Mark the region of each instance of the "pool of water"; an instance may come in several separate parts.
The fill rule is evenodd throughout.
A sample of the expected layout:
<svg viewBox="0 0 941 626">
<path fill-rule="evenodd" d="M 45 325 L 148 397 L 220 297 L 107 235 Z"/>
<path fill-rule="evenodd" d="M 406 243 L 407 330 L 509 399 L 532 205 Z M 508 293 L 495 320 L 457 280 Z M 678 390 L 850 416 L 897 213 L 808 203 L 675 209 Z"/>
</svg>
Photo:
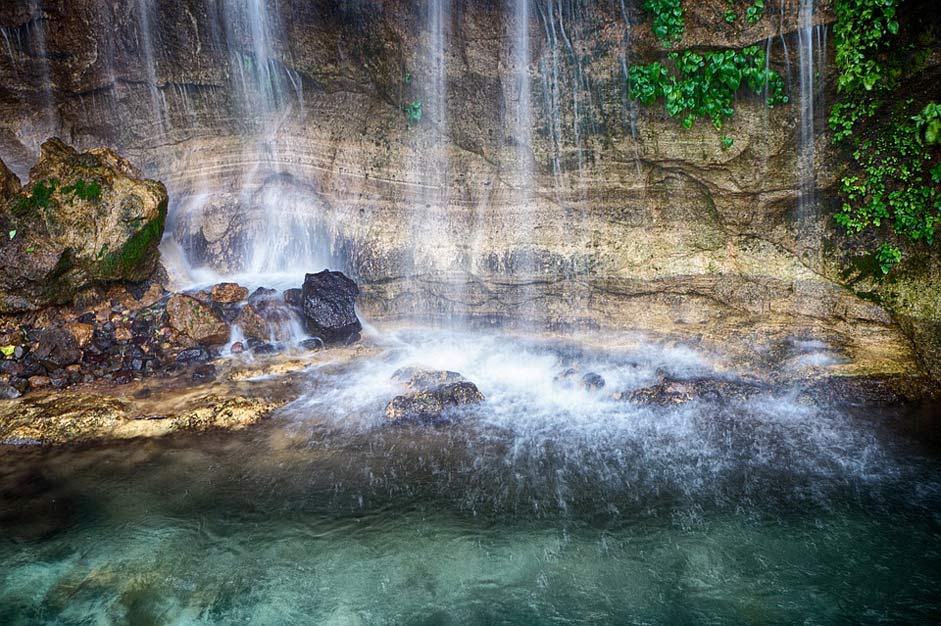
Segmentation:
<svg viewBox="0 0 941 626">
<path fill-rule="evenodd" d="M 936 624 L 941 606 L 941 471 L 935 455 L 891 425 L 904 418 L 880 407 L 828 405 L 804 393 L 800 375 L 749 399 L 701 401 L 671 407 L 639 407 L 612 397 L 669 375 L 739 377 L 744 374 L 716 370 L 712 356 L 680 346 L 630 344 L 602 349 L 495 335 L 405 331 L 385 336 L 378 355 L 349 362 L 317 361 L 309 371 L 309 391 L 262 426 L 249 431 L 86 448 L 0 449 L 0 625 L 44 624 L 399 624 L 403 625 L 679 624 Z M 405 364 L 457 370 L 478 384 L 488 400 L 444 427 L 391 427 L 383 422 L 382 407 L 396 391 L 389 376 Z M 604 391 L 559 385 L 558 374 L 573 365 L 606 378 Z"/>
</svg>

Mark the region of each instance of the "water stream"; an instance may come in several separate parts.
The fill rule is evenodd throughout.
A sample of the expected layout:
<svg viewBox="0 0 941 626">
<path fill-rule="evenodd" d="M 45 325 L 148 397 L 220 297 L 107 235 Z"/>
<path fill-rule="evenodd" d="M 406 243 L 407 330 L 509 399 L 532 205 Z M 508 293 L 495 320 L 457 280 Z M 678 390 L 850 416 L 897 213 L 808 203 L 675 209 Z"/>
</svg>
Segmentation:
<svg viewBox="0 0 941 626">
<path fill-rule="evenodd" d="M 703 399 L 680 407 L 641 407 L 611 398 L 613 389 L 636 390 L 661 376 L 719 376 L 734 381 L 740 374 L 715 370 L 713 356 L 688 347 L 656 345 L 638 337 L 602 348 L 556 339 L 409 329 L 382 333 L 375 358 L 347 360 L 326 356 L 309 371 L 309 390 L 264 426 L 244 433 L 96 448 L 58 450 L 2 450 L 0 489 L 0 621 L 11 626 L 78 623 L 187 624 L 655 624 L 930 623 L 939 610 L 941 473 L 936 458 L 891 427 L 892 415 L 818 400 L 786 382 L 744 402 Z M 476 381 L 489 399 L 457 422 L 436 428 L 389 427 L 382 422 L 382 405 L 395 390 L 388 376 L 405 365 L 458 369 Z M 557 377 L 573 364 L 607 378 L 604 392 L 561 385 Z M 794 344 L 806 355 L 822 347 Z"/>
</svg>

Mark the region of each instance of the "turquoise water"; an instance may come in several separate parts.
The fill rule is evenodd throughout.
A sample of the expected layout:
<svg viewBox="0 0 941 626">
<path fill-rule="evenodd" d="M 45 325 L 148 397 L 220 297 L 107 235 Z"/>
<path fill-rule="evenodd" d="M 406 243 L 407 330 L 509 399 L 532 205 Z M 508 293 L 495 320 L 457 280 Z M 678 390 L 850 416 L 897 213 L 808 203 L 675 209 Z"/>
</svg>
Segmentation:
<svg viewBox="0 0 941 626">
<path fill-rule="evenodd" d="M 732 405 L 699 403 L 687 407 L 643 410 L 599 398 L 542 397 L 540 381 L 559 367 L 548 348 L 487 343 L 478 351 L 447 337 L 437 339 L 479 383 L 491 402 L 459 425 L 431 429 L 383 427 L 374 417 L 386 370 L 435 349 L 424 342 L 419 350 L 396 344 L 383 358 L 311 372 L 311 393 L 263 426 L 248 432 L 68 450 L 0 450 L 0 625 L 362 624 L 430 625 L 655 624 L 933 624 L 941 613 L 941 475 L 936 457 L 890 426 L 904 416 L 801 403 L 789 392 Z M 705 367 L 694 354 L 664 354 L 621 372 L 625 355 L 581 358 L 611 379 L 643 385 L 647 369 Z M 516 379 L 493 369 L 514 354 Z"/>
</svg>

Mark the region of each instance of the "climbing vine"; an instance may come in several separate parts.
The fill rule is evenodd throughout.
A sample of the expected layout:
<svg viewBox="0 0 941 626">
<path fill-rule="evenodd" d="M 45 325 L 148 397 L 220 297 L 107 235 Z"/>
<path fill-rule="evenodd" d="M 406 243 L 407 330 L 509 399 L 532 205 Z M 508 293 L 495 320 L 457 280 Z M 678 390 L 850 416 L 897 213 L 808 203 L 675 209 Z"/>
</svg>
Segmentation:
<svg viewBox="0 0 941 626">
<path fill-rule="evenodd" d="M 709 118 L 718 131 L 734 113 L 733 105 L 736 94 L 743 88 L 759 94 L 766 90 L 768 107 L 788 103 L 783 80 L 779 74 L 767 67 L 766 53 L 756 45 L 741 49 L 699 52 L 691 50 L 669 53 L 666 63 L 658 61 L 645 65 L 635 66 L 630 69 L 628 83 L 631 98 L 649 106 L 661 98 L 669 115 L 679 119 L 684 128 L 691 128 L 698 118 Z M 680 0 L 645 0 L 644 7 L 651 17 L 653 34 L 662 42 L 670 46 L 681 39 L 685 30 L 684 11 Z M 755 23 L 763 16 L 765 0 L 752 0 L 745 12 L 746 22 Z M 729 149 L 735 140 L 724 135 L 720 138 L 722 149 Z M 731 7 L 726 14 L 726 21 L 733 23 L 739 16 Z M 728 0 L 731 6 L 736 0 Z"/>
<path fill-rule="evenodd" d="M 664 44 L 670 45 L 682 39 L 685 29 L 684 10 L 682 6 L 682 0 L 645 0 L 643 7 L 652 17 L 651 27 L 654 34 Z"/>
<path fill-rule="evenodd" d="M 835 216 L 836 222 L 850 233 L 883 232 L 887 228 L 903 239 L 932 245 L 937 224 L 941 219 L 941 167 L 937 148 L 941 131 L 941 106 L 933 102 L 921 107 L 910 99 L 899 102 L 891 96 L 898 87 L 905 68 L 918 64 L 920 52 L 899 42 L 898 0 L 838 0 L 835 5 L 837 20 L 834 29 L 836 40 L 836 61 L 840 74 L 838 82 L 839 101 L 833 106 L 829 121 L 836 141 L 844 144 L 850 159 L 852 172 L 841 179 L 842 203 Z M 882 242 L 873 252 L 874 259 L 883 274 L 887 274 L 903 257 L 896 243 Z M 867 123 L 877 115 L 886 122 L 874 132 L 865 132 Z"/>
<path fill-rule="evenodd" d="M 658 62 L 632 68 L 629 77 L 632 97 L 648 105 L 663 97 L 668 115 L 681 119 L 682 126 L 690 129 L 698 118 L 710 118 L 716 129 L 721 129 L 725 121 L 734 114 L 733 101 L 737 92 L 744 86 L 759 95 L 767 86 L 768 92 L 767 105 L 772 106 L 789 101 L 784 92 L 784 81 L 777 73 L 767 68 L 765 52 L 755 45 L 739 51 L 730 50 L 699 53 L 690 50 L 670 53 L 668 57 L 673 66 L 672 71 L 665 64 Z"/>
</svg>

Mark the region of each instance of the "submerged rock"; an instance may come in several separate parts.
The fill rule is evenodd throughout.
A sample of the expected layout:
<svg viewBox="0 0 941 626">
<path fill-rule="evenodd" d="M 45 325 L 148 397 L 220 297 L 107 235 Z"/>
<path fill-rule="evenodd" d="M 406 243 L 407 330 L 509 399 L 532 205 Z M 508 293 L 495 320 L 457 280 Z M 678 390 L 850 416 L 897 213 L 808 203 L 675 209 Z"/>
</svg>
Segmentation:
<svg viewBox="0 0 941 626">
<path fill-rule="evenodd" d="M 554 382 L 567 386 L 572 387 L 578 386 L 587 390 L 595 390 L 604 388 L 606 384 L 605 380 L 601 375 L 594 372 L 589 372 L 582 375 L 577 367 L 570 367 L 554 378 Z"/>
<path fill-rule="evenodd" d="M 617 394 L 635 404 L 644 405 L 667 406 L 682 404 L 697 400 L 704 400 L 712 402 L 724 402 L 749 398 L 766 391 L 765 387 L 759 384 L 740 381 L 732 381 L 704 378 L 698 378 L 687 380 L 678 380 L 666 379 L 657 384 L 635 390 L 629 394 Z"/>
<path fill-rule="evenodd" d="M 303 287 L 303 311 L 308 330 L 326 343 L 342 343 L 358 340 L 362 327 L 355 313 L 355 301 L 360 292 L 357 284 L 342 273 L 326 270 L 319 273 L 306 275 Z"/>
<path fill-rule="evenodd" d="M 51 139 L 42 145 L 40 160 L 31 171 L 29 184 L 4 202 L 0 214 L 0 263 L 5 269 L 0 275 L 0 312 L 9 313 L 36 310 L 45 306 L 68 302 L 81 290 L 91 285 L 123 280 L 139 282 L 152 275 L 158 260 L 158 246 L 163 234 L 167 211 L 167 191 L 161 183 L 145 179 L 132 165 L 112 152 L 102 148 L 79 153 L 58 139 Z"/>
<path fill-rule="evenodd" d="M 446 412 L 450 409 L 482 402 L 485 398 L 476 386 L 457 372 L 425 370 L 419 368 L 407 367 L 399 370 L 393 374 L 393 381 L 400 383 L 411 392 L 395 397 L 387 406 L 385 412 L 386 419 L 394 423 L 435 423 L 446 421 Z"/>
<path fill-rule="evenodd" d="M 223 345 L 228 341 L 230 332 L 227 324 L 208 306 L 195 298 L 182 294 L 176 294 L 169 299 L 166 306 L 170 327 L 198 343 L 205 345 Z"/>
</svg>

